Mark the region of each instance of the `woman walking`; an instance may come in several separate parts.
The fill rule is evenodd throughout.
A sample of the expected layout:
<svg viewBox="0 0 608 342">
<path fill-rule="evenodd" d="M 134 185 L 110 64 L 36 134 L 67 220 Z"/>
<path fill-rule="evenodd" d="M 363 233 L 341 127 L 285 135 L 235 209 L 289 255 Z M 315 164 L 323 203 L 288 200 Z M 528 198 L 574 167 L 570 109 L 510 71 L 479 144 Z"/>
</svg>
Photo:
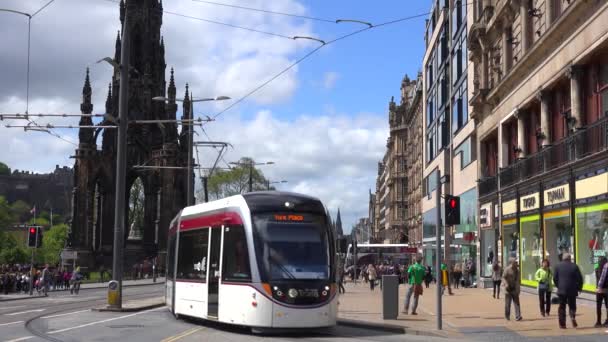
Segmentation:
<svg viewBox="0 0 608 342">
<path fill-rule="evenodd" d="M 544 317 L 549 316 L 551 307 L 551 295 L 553 287 L 552 282 L 553 275 L 550 268 L 550 263 L 548 259 L 544 259 L 541 268 L 538 269 L 535 274 L 535 279 L 538 283 L 538 292 L 540 308 L 541 315 Z"/>
<path fill-rule="evenodd" d="M 375 287 L 375 283 L 377 276 L 377 272 L 375 267 L 371 264 L 369 264 L 367 269 L 369 284 L 370 282 L 370 290 L 372 290 L 373 291 Z"/>
<path fill-rule="evenodd" d="M 453 271 L 453 278 L 454 286 L 457 290 L 458 289 L 461 281 L 462 275 L 462 270 L 460 264 L 456 264 Z"/>
<path fill-rule="evenodd" d="M 502 270 L 498 262 L 495 262 L 492 267 L 492 271 L 493 291 L 493 298 L 498 299 L 500 299 L 500 292 L 502 276 Z"/>
<path fill-rule="evenodd" d="M 608 327 L 608 260 L 605 256 L 599 257 L 598 267 L 596 271 L 597 287 L 596 294 L 596 318 L 597 316 L 595 327 L 597 328 L 602 327 Z M 601 316 L 602 318 L 602 303 L 604 303 L 606 308 L 606 319 L 602 326 Z"/>
<path fill-rule="evenodd" d="M 432 274 L 432 270 L 430 266 L 426 266 L 425 271 L 424 279 L 425 287 L 428 288 L 429 288 L 429 284 L 432 282 L 433 278 Z"/>
</svg>

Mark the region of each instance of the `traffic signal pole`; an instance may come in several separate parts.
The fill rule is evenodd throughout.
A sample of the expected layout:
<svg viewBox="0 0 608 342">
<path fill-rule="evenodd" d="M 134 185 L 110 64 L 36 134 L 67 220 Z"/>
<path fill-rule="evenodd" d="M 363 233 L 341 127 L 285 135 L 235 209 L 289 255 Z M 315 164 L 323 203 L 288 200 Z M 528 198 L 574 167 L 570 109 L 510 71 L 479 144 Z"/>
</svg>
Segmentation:
<svg viewBox="0 0 608 342">
<path fill-rule="evenodd" d="M 437 286 L 436 289 L 436 293 L 437 299 L 436 298 L 437 307 L 436 305 L 437 329 L 442 331 L 442 281 L 441 258 L 441 191 L 441 172 L 438 168 L 436 179 L 436 240 L 436 272 L 437 276 L 436 281 Z"/>
</svg>

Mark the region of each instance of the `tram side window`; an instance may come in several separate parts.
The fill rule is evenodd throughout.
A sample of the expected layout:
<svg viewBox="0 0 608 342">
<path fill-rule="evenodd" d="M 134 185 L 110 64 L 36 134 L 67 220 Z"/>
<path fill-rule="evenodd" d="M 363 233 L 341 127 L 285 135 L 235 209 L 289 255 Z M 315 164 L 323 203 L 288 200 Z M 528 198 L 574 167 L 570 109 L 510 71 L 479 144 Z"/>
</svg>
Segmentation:
<svg viewBox="0 0 608 342">
<path fill-rule="evenodd" d="M 208 241 L 208 228 L 180 233 L 178 251 L 177 279 L 205 281 L 206 277 Z"/>
<path fill-rule="evenodd" d="M 222 269 L 222 280 L 232 282 L 247 282 L 251 281 L 251 276 L 248 251 L 245 232 L 243 226 L 231 226 L 224 228 L 224 243 Z"/>
</svg>

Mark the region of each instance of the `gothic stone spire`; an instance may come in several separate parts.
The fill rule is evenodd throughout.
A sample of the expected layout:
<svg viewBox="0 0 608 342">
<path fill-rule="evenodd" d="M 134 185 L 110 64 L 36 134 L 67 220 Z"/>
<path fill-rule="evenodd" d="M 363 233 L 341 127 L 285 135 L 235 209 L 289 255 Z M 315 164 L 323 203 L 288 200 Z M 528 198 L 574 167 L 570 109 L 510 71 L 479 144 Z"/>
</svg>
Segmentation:
<svg viewBox="0 0 608 342">
<path fill-rule="evenodd" d="M 82 93 L 81 114 L 92 114 L 93 109 L 93 105 L 91 102 L 92 91 L 90 83 L 89 68 L 87 68 L 86 71 L 85 81 Z M 93 144 L 93 130 L 89 128 L 79 128 L 79 140 L 81 144 Z M 91 116 L 83 116 L 80 118 L 79 125 L 82 126 L 92 126 L 93 122 Z"/>
</svg>

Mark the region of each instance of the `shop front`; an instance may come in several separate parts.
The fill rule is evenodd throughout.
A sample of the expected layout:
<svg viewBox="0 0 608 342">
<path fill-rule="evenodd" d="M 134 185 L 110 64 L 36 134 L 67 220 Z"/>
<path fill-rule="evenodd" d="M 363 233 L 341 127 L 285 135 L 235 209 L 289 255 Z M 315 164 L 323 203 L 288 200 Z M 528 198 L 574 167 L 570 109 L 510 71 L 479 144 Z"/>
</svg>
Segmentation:
<svg viewBox="0 0 608 342">
<path fill-rule="evenodd" d="M 545 248 L 545 258 L 549 260 L 551 267 L 555 267 L 562 259 L 562 254 L 567 253 L 574 256 L 574 229 L 571 221 L 570 198 L 570 184 L 566 182 L 558 185 L 550 185 L 546 186 L 543 195 L 543 220 Z"/>
<path fill-rule="evenodd" d="M 498 260 L 497 237 L 494 223 L 493 214 L 494 203 L 492 201 L 481 204 L 479 213 L 480 241 L 480 277 L 491 277 L 492 273 L 492 264 Z"/>
<path fill-rule="evenodd" d="M 541 225 L 539 212 L 540 204 L 539 192 L 535 192 L 520 197 L 519 201 L 520 209 L 519 226 L 520 230 L 519 234 L 520 240 L 520 266 L 521 284 L 534 287 L 538 284 L 534 276 L 541 264 L 543 257 L 543 242 L 541 236 Z"/>
<path fill-rule="evenodd" d="M 501 228 L 502 254 L 502 265 L 503 269 L 507 267 L 509 263 L 509 259 L 512 258 L 519 259 L 519 231 L 517 221 L 517 202 L 515 198 L 506 196 L 502 203 Z"/>
<path fill-rule="evenodd" d="M 587 291 L 595 291 L 596 285 L 595 269 L 599 256 L 608 256 L 608 174 L 605 170 L 601 173 L 598 172 L 578 177 L 575 190 L 576 194 L 575 222 L 576 238 L 576 257 L 577 263 L 583 275 L 584 284 L 583 289 Z"/>
<path fill-rule="evenodd" d="M 477 267 L 477 205 L 477 189 L 474 188 L 459 195 L 460 199 L 460 219 L 461 224 L 455 226 L 455 232 L 451 240 L 450 257 L 450 265 L 460 265 L 463 271 L 466 269 L 470 270 L 469 275 L 469 283 L 475 282 L 478 276 Z"/>
</svg>

